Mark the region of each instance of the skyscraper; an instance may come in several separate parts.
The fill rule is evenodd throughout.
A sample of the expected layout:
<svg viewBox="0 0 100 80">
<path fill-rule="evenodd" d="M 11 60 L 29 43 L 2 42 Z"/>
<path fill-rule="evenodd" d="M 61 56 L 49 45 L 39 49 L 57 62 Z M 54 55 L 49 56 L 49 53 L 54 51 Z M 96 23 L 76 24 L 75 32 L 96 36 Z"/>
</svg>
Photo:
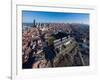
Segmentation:
<svg viewBox="0 0 100 80">
<path fill-rule="evenodd" d="M 36 27 L 36 22 L 34 18 L 33 23 L 33 27 Z"/>
</svg>

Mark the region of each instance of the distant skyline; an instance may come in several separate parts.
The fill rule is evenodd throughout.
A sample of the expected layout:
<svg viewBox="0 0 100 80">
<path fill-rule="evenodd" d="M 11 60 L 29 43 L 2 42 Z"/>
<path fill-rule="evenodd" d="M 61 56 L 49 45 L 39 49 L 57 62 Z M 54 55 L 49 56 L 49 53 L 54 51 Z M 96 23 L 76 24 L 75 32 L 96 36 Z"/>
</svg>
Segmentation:
<svg viewBox="0 0 100 80">
<path fill-rule="evenodd" d="M 87 13 L 74 13 L 60 12 L 46 12 L 32 11 L 22 11 L 22 22 L 25 23 L 33 23 L 34 18 L 38 24 L 39 22 L 42 23 L 76 23 L 89 24 L 89 14 Z"/>
</svg>

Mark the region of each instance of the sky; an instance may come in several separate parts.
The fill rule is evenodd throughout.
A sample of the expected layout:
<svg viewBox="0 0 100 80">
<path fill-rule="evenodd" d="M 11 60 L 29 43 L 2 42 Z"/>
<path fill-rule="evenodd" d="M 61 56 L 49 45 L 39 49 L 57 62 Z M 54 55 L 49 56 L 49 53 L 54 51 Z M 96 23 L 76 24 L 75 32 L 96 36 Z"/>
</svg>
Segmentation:
<svg viewBox="0 0 100 80">
<path fill-rule="evenodd" d="M 76 23 L 89 24 L 89 14 L 85 13 L 69 13 L 65 12 L 67 13 L 61 12 L 46 12 L 32 11 L 22 11 L 22 22 L 25 23 L 33 23 L 34 18 L 38 24 L 38 22 L 43 23 Z"/>
</svg>

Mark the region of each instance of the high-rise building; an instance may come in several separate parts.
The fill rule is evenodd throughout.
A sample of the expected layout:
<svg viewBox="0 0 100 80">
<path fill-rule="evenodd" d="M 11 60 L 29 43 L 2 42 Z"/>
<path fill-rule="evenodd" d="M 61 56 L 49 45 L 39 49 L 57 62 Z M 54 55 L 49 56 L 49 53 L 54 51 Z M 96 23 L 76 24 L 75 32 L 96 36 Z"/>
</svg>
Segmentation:
<svg viewBox="0 0 100 80">
<path fill-rule="evenodd" d="M 36 27 L 36 22 L 34 18 L 33 23 L 33 27 Z"/>
</svg>

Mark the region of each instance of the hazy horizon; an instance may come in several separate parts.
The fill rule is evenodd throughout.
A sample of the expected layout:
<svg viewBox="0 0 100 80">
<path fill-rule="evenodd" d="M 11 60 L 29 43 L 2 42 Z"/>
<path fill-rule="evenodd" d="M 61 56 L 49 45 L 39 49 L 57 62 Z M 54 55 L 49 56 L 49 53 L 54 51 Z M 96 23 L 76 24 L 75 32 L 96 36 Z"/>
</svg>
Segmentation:
<svg viewBox="0 0 100 80">
<path fill-rule="evenodd" d="M 89 24 L 89 14 L 85 13 L 69 13 L 65 12 L 67 13 L 63 12 L 45 12 L 41 11 L 43 12 L 37 11 L 22 11 L 22 23 L 33 23 L 34 18 L 36 21 L 36 23 L 74 23 L 85 24 Z"/>
</svg>

